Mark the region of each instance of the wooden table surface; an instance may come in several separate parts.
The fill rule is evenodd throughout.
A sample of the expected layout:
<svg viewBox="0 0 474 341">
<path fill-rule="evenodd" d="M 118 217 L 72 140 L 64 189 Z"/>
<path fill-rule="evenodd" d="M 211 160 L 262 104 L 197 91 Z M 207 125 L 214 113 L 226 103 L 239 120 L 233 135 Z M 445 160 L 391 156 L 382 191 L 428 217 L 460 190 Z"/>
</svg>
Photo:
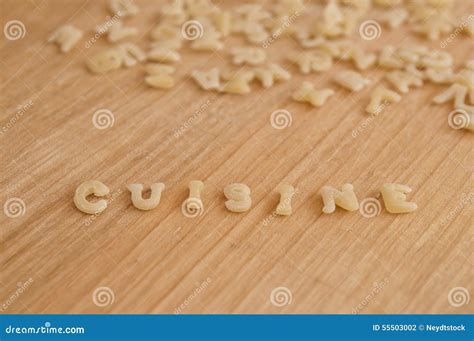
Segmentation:
<svg viewBox="0 0 474 341">
<path fill-rule="evenodd" d="M 108 14 L 105 2 L 78 0 L 1 0 L 1 24 L 17 19 L 25 25 L 25 36 L 19 40 L 1 39 L 1 204 L 18 197 L 24 204 L 24 211 L 17 218 L 0 214 L 1 250 L 0 306 L 4 313 L 449 313 L 472 313 L 472 301 L 457 307 L 447 300 L 451 291 L 460 288 L 468 295 L 474 292 L 472 248 L 472 133 L 448 127 L 447 121 L 450 105 L 432 105 L 431 98 L 446 87 L 429 83 L 414 90 L 370 121 L 364 110 L 374 85 L 381 83 L 385 71 L 376 67 L 362 73 L 374 80 L 370 86 L 356 94 L 336 86 L 331 79 L 337 71 L 354 68 L 350 63 L 338 61 L 329 72 L 304 76 L 285 60 L 288 51 L 301 49 L 290 37 L 280 37 L 265 50 L 270 61 L 278 62 L 292 73 L 292 79 L 265 90 L 255 82 L 252 94 L 242 96 L 201 91 L 189 77 L 191 70 L 234 69 L 225 50 L 214 53 L 197 53 L 184 46 L 176 74 L 177 84 L 169 92 L 146 87 L 143 65 L 98 76 L 88 73 L 84 60 L 111 45 L 102 37 L 88 49 L 84 43 L 93 36 L 95 26 L 105 21 Z M 383 208 L 374 219 L 339 209 L 333 214 L 323 215 L 319 191 L 324 184 L 339 187 L 348 182 L 354 184 L 359 200 L 377 196 L 381 185 L 391 181 L 413 187 L 407 198 L 420 206 L 416 213 L 392 215 Z M 105 212 L 93 218 L 77 210 L 72 201 L 75 188 L 83 181 L 93 179 L 105 182 L 114 196 Z M 406 26 L 392 31 L 383 26 L 380 38 L 364 42 L 356 32 L 352 40 L 375 52 L 388 42 L 396 46 L 424 45 L 439 49 L 440 42 L 430 42 L 412 34 Z M 159 207 L 146 213 L 133 208 L 126 184 L 164 182 L 166 186 Z M 290 100 L 291 94 L 305 79 L 337 91 L 321 109 Z M 241 214 L 231 213 L 224 208 L 223 187 L 233 182 L 243 182 L 252 189 L 252 210 Z M 149 31 L 157 21 L 158 1 L 137 1 L 142 13 L 126 22 L 140 30 L 140 37 L 132 40 L 145 49 L 149 43 Z M 85 31 L 83 39 L 69 54 L 60 54 L 56 45 L 45 43 L 50 32 L 67 22 Z M 204 181 L 204 214 L 190 219 L 181 214 L 181 204 L 188 195 L 187 184 L 195 178 Z M 277 185 L 289 183 L 299 190 L 293 201 L 294 213 L 288 217 L 272 216 L 278 200 Z M 461 34 L 445 48 L 454 56 L 456 68 L 474 57 L 472 40 Z M 269 121 L 271 113 L 282 108 L 290 112 L 293 124 L 285 129 L 274 129 Z M 114 123 L 106 129 L 96 129 L 92 122 L 93 114 L 101 108 L 112 112 Z M 458 17 L 473 12 L 473 3 L 466 0 L 455 6 Z M 246 43 L 242 37 L 232 36 L 224 41 L 227 48 Z"/>
</svg>

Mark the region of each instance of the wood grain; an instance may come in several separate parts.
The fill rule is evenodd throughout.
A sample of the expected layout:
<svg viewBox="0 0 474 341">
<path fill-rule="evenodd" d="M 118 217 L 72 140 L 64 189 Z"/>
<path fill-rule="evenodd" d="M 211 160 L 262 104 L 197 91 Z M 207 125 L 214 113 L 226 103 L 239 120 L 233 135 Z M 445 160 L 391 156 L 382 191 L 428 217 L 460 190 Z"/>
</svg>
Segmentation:
<svg viewBox="0 0 474 341">
<path fill-rule="evenodd" d="M 367 124 L 364 110 L 374 85 L 381 82 L 384 71 L 376 68 L 363 73 L 375 81 L 360 93 L 350 93 L 331 82 L 335 72 L 353 67 L 347 62 L 338 62 L 328 73 L 303 76 L 284 59 L 288 51 L 300 49 L 290 38 L 280 37 L 266 49 L 268 58 L 291 70 L 292 80 L 265 90 L 254 84 L 252 93 L 246 96 L 222 95 L 200 90 L 189 78 L 190 71 L 214 68 L 232 69 L 227 52 L 195 53 L 185 46 L 177 73 L 177 85 L 170 91 L 153 90 L 144 84 L 144 65 L 99 76 L 90 75 L 85 68 L 85 59 L 110 45 L 103 37 L 87 49 L 84 44 L 93 34 L 93 28 L 106 19 L 105 2 L 76 0 L 1 0 L 2 25 L 13 19 L 23 21 L 27 34 L 22 40 L 1 40 L 1 146 L 2 150 L 1 205 L 11 198 L 20 198 L 26 203 L 26 214 L 13 219 L 0 214 L 2 251 L 1 256 L 0 302 L 4 313 L 174 313 L 179 308 L 181 313 L 441 313 L 472 313 L 473 302 L 456 308 L 448 303 L 448 294 L 454 287 L 463 287 L 473 294 L 472 251 L 472 199 L 472 164 L 472 134 L 452 129 L 446 124 L 450 105 L 431 105 L 431 98 L 445 87 L 429 84 L 413 91 Z M 333 214 L 324 216 L 318 192 L 323 185 L 340 186 L 348 181 L 354 184 L 359 199 L 376 196 L 383 182 L 404 183 L 414 188 L 408 199 L 419 204 L 418 212 L 394 216 L 383 209 L 378 216 L 370 219 L 339 209 Z M 117 195 L 105 212 L 93 219 L 75 209 L 72 200 L 75 187 L 88 178 L 101 180 Z M 144 213 L 132 207 L 126 185 L 133 182 L 148 184 L 159 181 L 167 184 L 159 208 Z M 289 99 L 292 91 L 305 79 L 337 90 L 324 107 L 315 109 Z M 398 46 L 425 44 L 439 49 L 439 42 L 430 43 L 410 33 L 406 25 L 397 31 L 384 28 L 379 39 L 365 42 L 355 34 L 354 41 L 373 51 L 388 43 Z M 253 208 L 245 214 L 232 214 L 224 208 L 223 187 L 232 182 L 246 183 L 252 190 Z M 50 32 L 67 21 L 86 31 L 82 41 L 69 55 L 60 54 L 56 46 L 45 43 Z M 141 36 L 133 41 L 145 48 L 149 41 L 148 33 L 156 21 L 160 1 L 137 1 L 142 13 L 126 22 L 139 28 Z M 187 183 L 195 178 L 204 181 L 204 214 L 192 219 L 182 216 L 181 204 L 187 196 Z M 271 217 L 279 198 L 274 189 L 287 182 L 299 190 L 293 201 L 294 213 L 289 217 Z M 445 48 L 455 57 L 456 68 L 473 56 L 473 43 L 463 34 Z M 277 131 L 270 124 L 270 114 L 277 109 L 286 109 L 292 114 L 292 126 Z M 114 126 L 100 131 L 92 125 L 92 115 L 99 109 L 109 109 L 114 115 Z M 104 307 L 95 306 L 91 296 L 98 287 L 109 287 L 114 293 L 114 302 Z M 269 300 L 273 289 L 285 286 L 291 293 L 291 303 L 278 307 Z M 456 5 L 457 16 L 473 12 L 473 3 L 465 0 Z M 31 284 L 12 301 L 18 285 L 31 279 Z M 227 47 L 245 42 L 234 35 L 224 41 Z M 16 115 L 18 105 L 33 101 L 23 115 Z M 180 137 L 174 133 L 189 122 Z"/>
</svg>

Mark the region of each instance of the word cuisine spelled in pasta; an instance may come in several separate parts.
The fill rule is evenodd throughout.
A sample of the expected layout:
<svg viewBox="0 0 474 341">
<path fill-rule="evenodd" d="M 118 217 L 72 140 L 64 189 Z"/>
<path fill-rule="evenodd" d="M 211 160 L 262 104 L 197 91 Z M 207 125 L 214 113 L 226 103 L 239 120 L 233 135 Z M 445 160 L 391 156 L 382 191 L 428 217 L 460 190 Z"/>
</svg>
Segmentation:
<svg viewBox="0 0 474 341">
<path fill-rule="evenodd" d="M 84 182 L 77 187 L 74 197 L 74 203 L 77 209 L 88 214 L 99 214 L 107 208 L 107 201 L 103 199 L 96 201 L 91 201 L 86 198 L 91 195 L 98 197 L 103 197 L 110 193 L 109 187 L 97 180 L 90 180 Z M 331 186 L 323 186 L 320 191 L 323 204 L 322 213 L 329 214 L 336 212 L 336 206 L 348 211 L 355 211 L 359 209 L 359 202 L 353 185 L 348 183 L 341 186 L 341 190 Z M 396 214 L 414 212 L 417 208 L 417 204 L 406 200 L 406 194 L 411 192 L 411 188 L 405 185 L 392 183 L 387 183 L 381 186 L 380 192 L 388 212 Z M 223 193 L 226 199 L 224 205 L 229 212 L 242 213 L 251 209 L 252 203 L 250 187 L 242 183 L 231 183 L 224 188 Z M 150 187 L 151 191 L 148 198 L 143 197 L 144 186 L 140 184 L 131 184 L 127 186 L 131 194 L 132 205 L 139 210 L 147 211 L 155 208 L 160 204 L 162 192 L 165 188 L 164 183 L 153 183 Z M 204 204 L 202 198 L 202 193 L 204 189 L 204 183 L 199 180 L 194 180 L 189 183 L 189 196 L 182 204 L 182 212 L 187 217 L 195 217 L 202 214 L 204 210 Z M 275 215 L 290 216 L 293 211 L 291 202 L 298 191 L 292 185 L 284 184 L 278 187 L 276 191 L 280 194 L 280 200 L 275 209 Z"/>
</svg>

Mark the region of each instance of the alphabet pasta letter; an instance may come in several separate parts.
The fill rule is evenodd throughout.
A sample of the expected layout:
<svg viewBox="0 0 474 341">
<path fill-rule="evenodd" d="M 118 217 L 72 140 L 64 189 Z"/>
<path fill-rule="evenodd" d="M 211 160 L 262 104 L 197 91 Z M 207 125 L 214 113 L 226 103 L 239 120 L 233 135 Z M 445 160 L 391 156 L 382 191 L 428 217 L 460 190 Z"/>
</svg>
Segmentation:
<svg viewBox="0 0 474 341">
<path fill-rule="evenodd" d="M 109 188 L 101 182 L 96 180 L 90 180 L 84 182 L 77 187 L 74 198 L 74 202 L 76 207 L 81 211 L 88 214 L 97 214 L 103 212 L 107 207 L 107 200 L 100 200 L 96 202 L 90 202 L 86 199 L 89 195 L 93 194 L 98 197 L 106 196 L 109 192 Z"/>
<path fill-rule="evenodd" d="M 295 193 L 295 190 L 293 186 L 289 185 L 283 185 L 278 188 L 278 192 L 280 193 L 280 201 L 276 209 L 276 214 L 281 215 L 289 216 L 292 212 L 291 201 Z"/>
<path fill-rule="evenodd" d="M 346 210 L 350 211 L 354 211 L 358 209 L 359 205 L 358 200 L 354 192 L 354 188 L 352 184 L 344 184 L 342 187 L 342 191 L 338 191 L 338 190 L 330 186 L 324 186 L 321 190 L 321 195 L 323 199 L 324 204 L 323 211 L 325 213 L 332 213 L 335 211 L 336 205 Z"/>
<path fill-rule="evenodd" d="M 382 186 L 381 191 L 385 206 L 388 212 L 393 213 L 406 213 L 414 211 L 417 209 L 417 204 L 412 202 L 407 202 L 405 193 L 411 193 L 411 188 L 407 186 L 398 184 L 391 183 L 387 183 Z"/>
<path fill-rule="evenodd" d="M 155 183 L 151 185 L 151 193 L 149 199 L 144 199 L 142 195 L 143 189 L 143 184 L 131 184 L 127 186 L 127 187 L 131 193 L 131 199 L 133 204 L 137 209 L 144 210 L 150 210 L 158 206 L 160 202 L 161 198 L 161 194 L 165 187 L 164 183 Z"/>
<path fill-rule="evenodd" d="M 204 209 L 202 200 L 201 199 L 201 191 L 203 190 L 204 186 L 203 182 L 198 180 L 194 180 L 189 183 L 189 197 L 183 202 L 182 207 L 182 211 L 185 216 L 190 218 L 195 217 L 202 214 Z"/>
<path fill-rule="evenodd" d="M 250 189 L 247 185 L 238 183 L 234 183 L 225 187 L 224 194 L 228 200 L 224 203 L 226 207 L 229 211 L 239 213 L 244 212 L 250 209 L 252 201 L 251 200 L 250 193 L 251 193 Z"/>
</svg>

